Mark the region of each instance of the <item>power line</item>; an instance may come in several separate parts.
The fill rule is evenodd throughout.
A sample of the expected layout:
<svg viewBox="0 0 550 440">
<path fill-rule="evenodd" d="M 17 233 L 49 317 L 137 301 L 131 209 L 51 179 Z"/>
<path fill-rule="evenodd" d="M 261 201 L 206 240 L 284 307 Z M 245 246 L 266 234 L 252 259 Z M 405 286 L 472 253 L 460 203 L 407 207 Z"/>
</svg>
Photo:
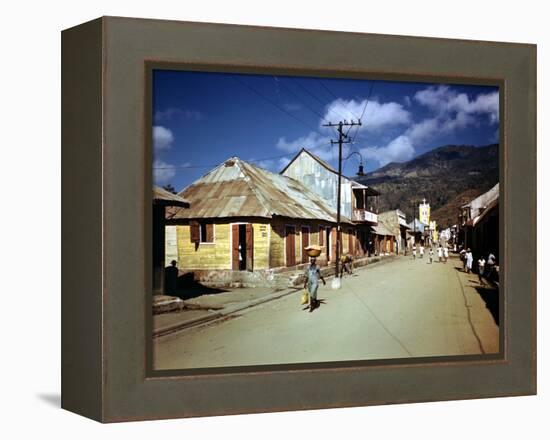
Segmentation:
<svg viewBox="0 0 550 440">
<path fill-rule="evenodd" d="M 278 82 L 280 84 L 293 96 L 299 101 L 309 110 L 313 113 L 320 117 L 324 122 L 327 122 L 324 117 L 324 116 L 311 107 L 304 101 L 282 81 L 277 77 L 273 76 L 274 80 Z"/>
<path fill-rule="evenodd" d="M 195 164 L 177 165 L 161 167 L 152 167 L 156 170 L 171 169 L 196 169 L 213 168 L 219 165 L 219 163 L 207 165 L 208 164 L 201 165 Z M 266 157 L 255 159 L 246 160 L 246 162 L 259 162 L 267 160 L 273 160 L 295 155 L 299 152 L 297 151 L 282 154 L 282 155 Z M 324 144 L 308 148 L 309 151 L 314 150 L 333 145 L 330 143 L 326 143 L 328 144 Z"/>
<path fill-rule="evenodd" d="M 304 121 L 293 114 L 285 110 L 284 108 L 280 106 L 274 101 L 267 97 L 251 86 L 234 75 L 230 75 L 233 79 L 250 90 L 257 95 L 271 104 L 279 110 L 307 127 L 317 133 L 317 129 L 312 127 L 310 124 Z"/>
<path fill-rule="evenodd" d="M 370 101 L 370 99 L 374 86 L 375 82 L 371 80 L 371 83 L 368 95 L 361 115 L 360 120 L 362 120 L 366 111 L 368 105 Z M 352 138 L 351 141 L 352 145 L 356 138 L 361 126 L 358 126 L 356 130 L 355 134 Z M 353 127 L 349 127 L 351 128 L 348 130 L 348 134 L 350 132 Z"/>
<path fill-rule="evenodd" d="M 304 85 L 300 84 L 300 82 L 294 78 L 291 79 L 293 79 L 295 84 L 298 86 L 306 93 L 318 102 L 324 107 L 327 107 L 327 104 L 325 103 L 313 93 L 307 89 Z M 344 119 L 346 118 L 341 114 L 342 113 L 337 112 L 338 115 Z"/>
</svg>

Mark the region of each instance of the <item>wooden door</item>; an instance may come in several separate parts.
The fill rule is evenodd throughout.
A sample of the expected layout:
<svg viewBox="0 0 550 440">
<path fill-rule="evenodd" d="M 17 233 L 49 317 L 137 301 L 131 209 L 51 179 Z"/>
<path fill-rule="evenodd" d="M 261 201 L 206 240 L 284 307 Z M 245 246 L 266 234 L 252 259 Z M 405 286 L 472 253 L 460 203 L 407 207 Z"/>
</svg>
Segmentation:
<svg viewBox="0 0 550 440">
<path fill-rule="evenodd" d="M 292 226 L 285 226 L 285 247 L 286 263 L 285 261 L 287 267 L 295 266 L 296 262 L 295 254 L 296 250 L 295 245 L 295 228 Z"/>
<path fill-rule="evenodd" d="M 302 226 L 301 231 L 301 251 L 302 263 L 306 263 L 308 262 L 308 258 L 307 251 L 304 249 L 309 246 L 309 227 L 306 227 Z"/>
<path fill-rule="evenodd" d="M 354 238 L 354 234 L 352 229 L 349 229 L 348 232 L 348 253 L 351 255 L 355 255 L 355 249 Z"/>
<path fill-rule="evenodd" d="M 235 270 L 239 270 L 239 225 L 237 224 L 233 224 L 231 229 L 232 239 L 232 269 Z"/>
<path fill-rule="evenodd" d="M 253 251 L 254 247 L 253 242 L 253 229 L 252 224 L 246 224 L 246 240 L 245 244 L 246 252 L 246 270 L 253 271 Z"/>
</svg>

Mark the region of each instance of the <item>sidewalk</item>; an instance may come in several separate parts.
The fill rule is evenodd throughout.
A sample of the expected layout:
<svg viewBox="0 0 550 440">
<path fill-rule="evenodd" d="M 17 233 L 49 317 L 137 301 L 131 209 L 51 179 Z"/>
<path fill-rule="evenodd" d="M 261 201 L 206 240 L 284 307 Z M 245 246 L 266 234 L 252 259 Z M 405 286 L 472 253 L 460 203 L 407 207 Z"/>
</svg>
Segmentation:
<svg viewBox="0 0 550 440">
<path fill-rule="evenodd" d="M 498 285 L 485 281 L 484 285 L 480 284 L 478 275 L 473 273 L 465 273 L 462 268 L 462 263 L 457 257 L 449 259 L 449 263 L 454 265 L 455 270 L 462 287 L 464 302 L 468 312 L 468 319 L 483 353 L 495 353 L 499 351 L 499 294 Z"/>
<path fill-rule="evenodd" d="M 187 328 L 215 320 L 223 318 L 236 312 L 260 304 L 277 299 L 296 292 L 301 289 L 297 287 L 280 290 L 275 290 L 267 288 L 241 288 L 229 289 L 225 292 L 221 293 L 201 296 L 183 301 L 183 307 L 178 311 L 153 315 L 153 337 L 158 337 Z"/>
<path fill-rule="evenodd" d="M 275 289 L 271 287 L 257 288 L 226 288 L 222 293 L 206 294 L 200 295 L 193 298 L 184 300 L 178 310 L 153 315 L 153 337 L 160 337 L 181 330 L 228 317 L 233 313 L 298 292 L 302 290 L 303 278 L 303 270 L 296 273 L 290 272 L 288 274 L 297 278 L 294 286 L 281 289 Z M 353 270 L 362 270 L 370 267 L 375 263 L 385 263 L 401 257 L 393 256 L 374 257 L 369 258 L 368 265 L 366 259 Z M 334 267 L 325 267 L 321 270 L 325 279 L 334 276 Z"/>
</svg>

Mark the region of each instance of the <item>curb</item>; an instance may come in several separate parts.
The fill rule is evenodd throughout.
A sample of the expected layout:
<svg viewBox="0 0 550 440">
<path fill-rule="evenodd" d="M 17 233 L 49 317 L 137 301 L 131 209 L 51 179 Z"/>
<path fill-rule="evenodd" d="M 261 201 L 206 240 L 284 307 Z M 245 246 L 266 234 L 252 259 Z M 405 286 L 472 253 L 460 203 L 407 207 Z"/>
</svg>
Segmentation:
<svg viewBox="0 0 550 440">
<path fill-rule="evenodd" d="M 290 288 L 288 290 L 276 292 L 272 294 L 253 300 L 246 301 L 223 309 L 215 312 L 211 312 L 207 315 L 195 318 L 175 324 L 154 330 L 153 331 L 153 338 L 161 337 L 182 330 L 197 326 L 201 324 L 223 318 L 236 312 L 280 298 L 297 292 L 302 289 Z"/>
</svg>

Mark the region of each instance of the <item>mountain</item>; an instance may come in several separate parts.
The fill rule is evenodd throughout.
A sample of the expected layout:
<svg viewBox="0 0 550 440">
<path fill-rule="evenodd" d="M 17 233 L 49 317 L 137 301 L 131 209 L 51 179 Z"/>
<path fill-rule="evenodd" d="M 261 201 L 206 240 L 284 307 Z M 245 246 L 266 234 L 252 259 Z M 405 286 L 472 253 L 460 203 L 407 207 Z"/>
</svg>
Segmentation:
<svg viewBox="0 0 550 440">
<path fill-rule="evenodd" d="M 390 163 L 381 168 L 362 176 L 354 177 L 354 180 L 377 189 L 381 194 L 379 200 L 379 208 L 380 212 L 392 209 L 400 209 L 406 213 L 408 219 L 412 219 L 414 208 L 424 197 L 430 205 L 433 219 L 437 221 L 439 226 L 445 227 L 456 223 L 459 207 L 495 185 L 499 178 L 499 162 L 498 143 L 482 147 L 464 145 L 447 145 L 432 150 L 404 163 Z"/>
</svg>

